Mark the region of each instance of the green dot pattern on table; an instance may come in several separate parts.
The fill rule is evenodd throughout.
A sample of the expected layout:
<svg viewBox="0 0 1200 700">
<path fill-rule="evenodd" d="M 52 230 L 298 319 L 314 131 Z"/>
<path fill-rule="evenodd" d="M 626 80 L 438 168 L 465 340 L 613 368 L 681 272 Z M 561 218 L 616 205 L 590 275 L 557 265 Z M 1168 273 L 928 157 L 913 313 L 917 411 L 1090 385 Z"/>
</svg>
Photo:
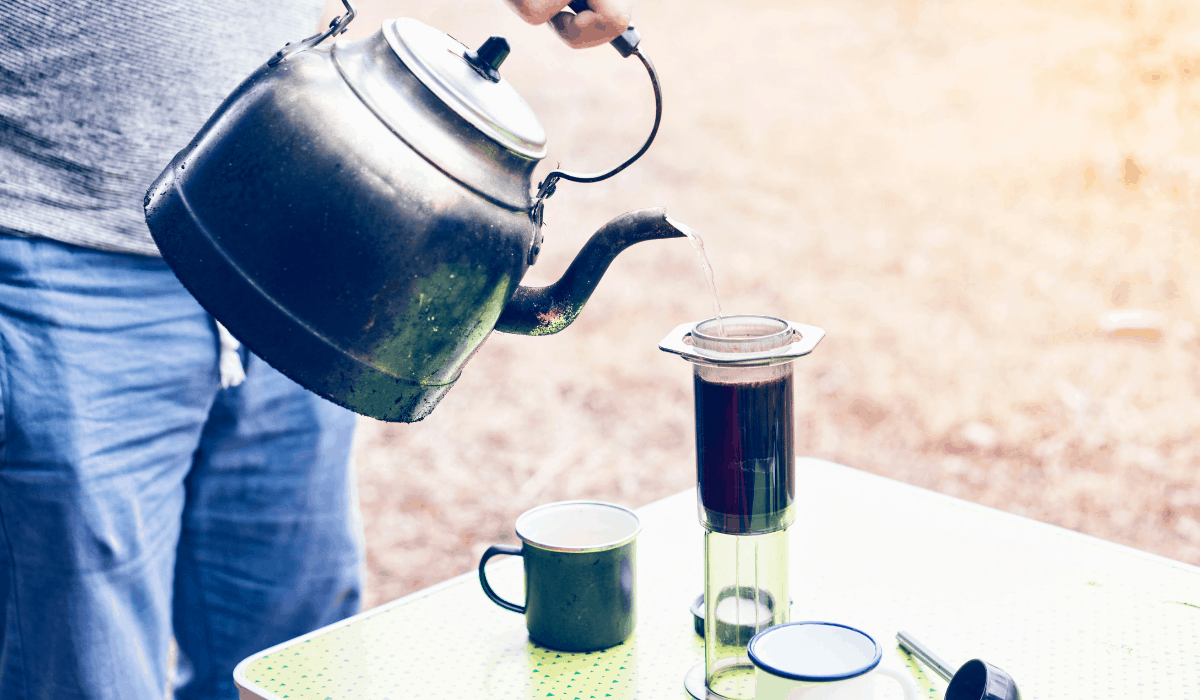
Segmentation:
<svg viewBox="0 0 1200 700">
<path fill-rule="evenodd" d="M 849 469 L 802 459 L 798 465 L 798 520 L 793 527 L 791 561 L 792 620 L 832 620 L 862 629 L 882 644 L 885 664 L 909 669 L 923 699 L 940 700 L 947 684 L 898 648 L 893 637 L 899 629 L 911 633 L 954 666 L 979 657 L 1007 671 L 1017 680 L 1024 700 L 1140 699 L 1200 700 L 1200 573 L 996 514 L 967 508 L 946 498 L 922 496 L 916 501 L 899 499 L 893 484 Z M 638 543 L 638 628 L 632 639 L 612 649 L 585 654 L 558 653 L 529 642 L 522 615 L 503 610 L 487 599 L 473 574 L 438 590 L 379 608 L 349 624 L 276 649 L 245 665 L 244 676 L 254 694 L 269 700 L 542 699 L 686 700 L 682 679 L 704 657 L 687 607 L 702 588 L 702 536 L 694 514 L 694 494 L 680 494 L 640 513 L 644 529 Z M 489 578 L 502 595 L 519 600 L 522 570 L 516 559 L 489 566 Z M 882 677 L 876 681 L 876 699 L 901 700 L 899 685 Z"/>
<path fill-rule="evenodd" d="M 549 650 L 530 641 L 524 631 L 524 617 L 499 609 L 478 591 L 427 596 L 317 636 L 262 657 L 247 668 L 246 679 L 277 697 L 300 700 L 359 698 L 398 700 L 405 698 L 555 698 L 587 700 L 594 698 L 637 698 L 638 663 L 645 645 L 661 645 L 663 640 L 643 640 L 636 634 L 621 645 L 600 652 L 570 653 Z M 682 664 L 685 669 L 703 648 L 687 636 L 688 629 L 683 629 Z M 519 566 L 499 566 L 490 568 L 492 581 L 521 575 Z M 469 579 L 455 586 L 480 586 Z M 455 606 L 445 604 L 453 596 Z"/>
</svg>

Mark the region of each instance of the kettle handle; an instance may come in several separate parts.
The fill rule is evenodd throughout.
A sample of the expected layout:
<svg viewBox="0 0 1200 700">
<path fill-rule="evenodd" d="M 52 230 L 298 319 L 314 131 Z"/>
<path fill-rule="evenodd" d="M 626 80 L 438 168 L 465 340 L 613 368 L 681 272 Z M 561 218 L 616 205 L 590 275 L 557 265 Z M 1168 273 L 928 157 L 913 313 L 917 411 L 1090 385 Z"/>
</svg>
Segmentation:
<svg viewBox="0 0 1200 700">
<path fill-rule="evenodd" d="M 294 53 L 311 48 L 328 38 L 338 36 L 346 30 L 348 25 L 356 16 L 357 12 L 350 0 L 342 0 L 346 13 L 332 20 L 327 30 L 318 33 L 294 44 L 289 42 L 273 56 L 268 60 L 267 65 L 273 66 Z"/>
<path fill-rule="evenodd" d="M 657 73 L 652 62 L 638 47 L 641 38 L 632 25 L 621 35 L 610 43 L 625 57 L 636 55 L 647 70 L 655 98 L 655 117 L 653 126 L 647 139 L 637 152 L 617 166 L 605 172 L 590 174 L 576 173 L 557 169 L 548 174 L 538 186 L 538 193 L 529 214 L 536 230 L 540 231 L 543 219 L 544 201 L 555 193 L 557 181 L 561 179 L 581 183 L 595 183 L 611 178 L 631 165 L 647 151 L 657 135 L 661 123 L 662 111 L 662 92 Z M 573 0 L 568 6 L 572 10 L 579 11 L 588 10 L 587 0 Z M 541 246 L 536 241 L 530 253 L 530 265 L 536 258 L 536 249 Z"/>
</svg>

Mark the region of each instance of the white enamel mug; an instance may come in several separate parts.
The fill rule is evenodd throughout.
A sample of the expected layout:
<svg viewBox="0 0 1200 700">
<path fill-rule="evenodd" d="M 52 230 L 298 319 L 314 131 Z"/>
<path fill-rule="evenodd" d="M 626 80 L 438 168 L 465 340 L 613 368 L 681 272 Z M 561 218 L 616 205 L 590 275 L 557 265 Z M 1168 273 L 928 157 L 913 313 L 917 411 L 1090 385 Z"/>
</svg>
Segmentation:
<svg viewBox="0 0 1200 700">
<path fill-rule="evenodd" d="M 875 677 L 885 676 L 899 683 L 907 700 L 917 700 L 917 689 L 911 678 L 901 670 L 879 665 L 883 654 L 875 640 L 862 631 L 843 625 L 825 622 L 794 622 L 771 627 L 754 636 L 748 646 L 748 654 L 755 667 L 756 700 L 870 700 L 875 697 Z"/>
</svg>

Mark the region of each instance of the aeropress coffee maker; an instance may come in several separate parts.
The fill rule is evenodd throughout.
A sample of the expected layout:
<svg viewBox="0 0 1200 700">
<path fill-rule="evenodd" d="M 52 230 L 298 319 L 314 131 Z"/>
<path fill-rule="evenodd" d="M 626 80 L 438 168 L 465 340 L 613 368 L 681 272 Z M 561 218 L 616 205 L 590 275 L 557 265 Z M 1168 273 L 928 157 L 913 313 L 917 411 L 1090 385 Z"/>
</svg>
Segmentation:
<svg viewBox="0 0 1200 700">
<path fill-rule="evenodd" d="M 794 518 L 793 360 L 811 352 L 824 336 L 824 330 L 767 316 L 734 315 L 679 326 L 660 343 L 661 350 L 682 356 L 693 364 L 699 520 L 705 529 L 704 663 L 689 672 L 684 685 L 696 700 L 754 699 L 754 671 L 746 646 L 755 633 L 790 620 L 788 529 Z"/>
</svg>

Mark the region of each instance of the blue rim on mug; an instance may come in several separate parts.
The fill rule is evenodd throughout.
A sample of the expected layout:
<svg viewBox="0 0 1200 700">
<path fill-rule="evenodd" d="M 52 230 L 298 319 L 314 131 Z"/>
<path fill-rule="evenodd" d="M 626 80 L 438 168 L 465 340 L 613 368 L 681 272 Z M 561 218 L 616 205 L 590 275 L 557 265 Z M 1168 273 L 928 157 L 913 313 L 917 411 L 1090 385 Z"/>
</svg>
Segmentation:
<svg viewBox="0 0 1200 700">
<path fill-rule="evenodd" d="M 814 621 L 799 621 L 774 626 L 760 632 L 751 639 L 747 648 L 748 654 L 755 666 L 767 673 L 791 680 L 813 682 L 831 682 L 845 680 L 866 674 L 878 666 L 882 658 L 882 649 L 871 636 L 855 628 L 837 623 Z M 831 643 L 862 653 L 862 663 L 853 660 L 828 673 L 816 673 L 809 669 L 798 669 L 796 664 L 787 665 L 788 657 L 795 658 L 797 641 L 817 644 L 816 649 L 821 649 Z M 803 639 L 803 633 L 819 627 L 824 639 Z M 806 628 L 793 630 L 788 628 Z"/>
</svg>

